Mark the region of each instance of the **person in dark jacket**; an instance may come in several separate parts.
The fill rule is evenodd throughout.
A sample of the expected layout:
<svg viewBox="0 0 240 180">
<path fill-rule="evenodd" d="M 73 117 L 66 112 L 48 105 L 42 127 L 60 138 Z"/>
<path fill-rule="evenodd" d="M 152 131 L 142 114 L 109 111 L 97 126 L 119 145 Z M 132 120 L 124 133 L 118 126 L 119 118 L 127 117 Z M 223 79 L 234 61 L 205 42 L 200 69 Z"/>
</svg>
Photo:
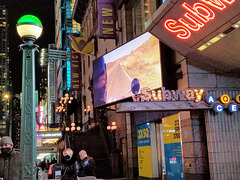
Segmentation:
<svg viewBox="0 0 240 180">
<path fill-rule="evenodd" d="M 63 163 L 62 175 L 61 180 L 75 180 L 77 179 L 76 176 L 74 172 L 75 172 L 74 168 L 75 164 L 75 160 L 73 156 L 73 151 L 69 148 L 68 148 L 63 151 L 63 156 L 62 165 Z"/>
<path fill-rule="evenodd" d="M 6 136 L 3 136 L 1 140 L 1 145 L 0 164 L 0 178 L 2 178 L 5 180 L 20 180 L 20 171 L 21 167 L 20 158 L 20 153 L 14 150 L 13 145 L 12 139 L 10 137 Z"/>
<path fill-rule="evenodd" d="M 95 161 L 92 157 L 88 156 L 86 151 L 85 150 L 81 150 L 79 153 L 79 156 L 82 161 L 80 163 L 79 172 L 78 176 L 80 177 L 89 176 L 96 176 L 95 173 Z"/>
</svg>

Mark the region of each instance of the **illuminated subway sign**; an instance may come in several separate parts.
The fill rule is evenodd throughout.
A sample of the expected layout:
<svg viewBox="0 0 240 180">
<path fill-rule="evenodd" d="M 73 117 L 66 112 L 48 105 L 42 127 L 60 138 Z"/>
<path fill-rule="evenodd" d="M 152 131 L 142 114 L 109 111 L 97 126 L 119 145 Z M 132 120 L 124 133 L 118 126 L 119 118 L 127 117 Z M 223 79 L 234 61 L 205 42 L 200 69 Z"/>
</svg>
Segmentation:
<svg viewBox="0 0 240 180">
<path fill-rule="evenodd" d="M 235 99 L 235 101 L 231 101 L 231 99 L 228 94 L 224 94 L 220 97 L 220 101 L 216 101 L 214 96 L 212 95 L 208 95 L 206 99 L 206 103 L 210 105 L 214 105 L 214 111 L 219 113 L 222 112 L 223 112 L 224 108 L 228 108 L 230 112 L 236 112 L 238 111 L 238 107 L 240 102 L 240 95 L 237 95 Z"/>
<path fill-rule="evenodd" d="M 210 21 L 214 19 L 215 18 L 215 14 L 214 10 L 223 11 L 230 5 L 234 4 L 237 1 L 233 0 L 198 0 L 202 2 L 197 2 L 192 5 L 187 4 L 185 1 L 182 5 L 182 7 L 187 11 L 183 16 L 185 17 L 181 17 L 177 20 L 171 19 L 167 19 L 164 23 L 165 28 L 169 31 L 173 33 L 177 33 L 176 37 L 177 36 L 180 40 L 181 39 L 185 40 L 190 38 L 192 33 L 191 31 L 195 32 L 200 31 L 202 27 Z"/>
<path fill-rule="evenodd" d="M 203 89 L 197 90 L 199 89 L 193 89 L 195 90 L 190 89 L 184 90 L 166 90 L 165 87 L 163 87 L 157 90 L 153 90 L 149 89 L 151 88 L 145 87 L 141 89 L 141 93 L 136 95 L 132 96 L 134 102 L 137 102 L 142 101 L 140 102 L 147 101 L 183 101 L 192 100 L 196 102 L 198 102 L 202 99 Z"/>
<path fill-rule="evenodd" d="M 213 109 L 214 111 L 219 113 L 226 109 L 233 113 L 238 111 L 240 104 L 240 94 L 237 95 L 234 100 L 231 99 L 229 95 L 225 94 L 221 95 L 218 100 L 212 95 L 208 95 L 205 100 L 202 100 L 204 90 L 202 89 L 198 90 L 198 89 L 176 90 L 168 90 L 163 87 L 159 88 L 161 89 L 153 90 L 147 87 L 143 87 L 145 88 L 142 88 L 139 94 L 136 94 L 132 96 L 134 102 L 145 102 L 158 101 L 162 102 L 167 101 L 195 101 L 190 103 L 188 108 L 186 104 L 185 103 L 186 108 L 180 108 L 179 110 L 199 109 Z M 168 109 L 163 109 L 166 110 Z"/>
</svg>

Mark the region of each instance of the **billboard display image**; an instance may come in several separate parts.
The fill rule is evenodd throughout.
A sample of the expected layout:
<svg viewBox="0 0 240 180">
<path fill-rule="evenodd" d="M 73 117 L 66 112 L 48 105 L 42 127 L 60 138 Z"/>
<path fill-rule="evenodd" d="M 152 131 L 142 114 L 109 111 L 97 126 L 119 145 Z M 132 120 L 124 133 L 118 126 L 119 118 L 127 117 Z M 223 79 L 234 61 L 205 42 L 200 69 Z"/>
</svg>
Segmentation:
<svg viewBox="0 0 240 180">
<path fill-rule="evenodd" d="M 105 55 L 100 57 L 93 61 L 93 71 L 94 105 L 96 107 L 106 104 L 112 103 L 126 98 L 130 97 L 138 92 L 139 88 L 148 87 L 153 90 L 162 86 L 161 70 L 160 59 L 160 53 L 159 40 L 154 36 L 147 32 L 127 43 Z"/>
</svg>

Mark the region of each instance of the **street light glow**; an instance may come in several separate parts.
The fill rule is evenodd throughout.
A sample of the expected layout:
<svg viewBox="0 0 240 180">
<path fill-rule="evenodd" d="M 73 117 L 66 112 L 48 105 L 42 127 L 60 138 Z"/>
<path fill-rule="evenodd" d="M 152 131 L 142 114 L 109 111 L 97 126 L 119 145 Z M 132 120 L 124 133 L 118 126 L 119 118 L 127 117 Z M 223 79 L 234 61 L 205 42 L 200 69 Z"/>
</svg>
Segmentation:
<svg viewBox="0 0 240 180">
<path fill-rule="evenodd" d="M 21 38 L 28 37 L 34 37 L 35 39 L 39 38 L 39 37 L 42 33 L 43 27 L 41 22 L 36 16 L 30 15 L 23 15 L 18 21 L 16 27 L 17 27 L 17 31 L 19 35 Z"/>
<path fill-rule="evenodd" d="M 9 99 L 10 97 L 10 95 L 8 94 L 4 94 L 3 98 L 4 96 L 4 99 Z"/>
</svg>

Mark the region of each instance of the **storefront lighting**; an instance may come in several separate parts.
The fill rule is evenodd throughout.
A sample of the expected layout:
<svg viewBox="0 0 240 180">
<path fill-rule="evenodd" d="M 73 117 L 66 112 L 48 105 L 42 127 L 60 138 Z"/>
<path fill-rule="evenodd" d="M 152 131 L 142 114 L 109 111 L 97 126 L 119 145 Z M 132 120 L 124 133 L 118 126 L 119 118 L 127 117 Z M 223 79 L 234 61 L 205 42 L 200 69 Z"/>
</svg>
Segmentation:
<svg viewBox="0 0 240 180">
<path fill-rule="evenodd" d="M 240 28 L 240 21 L 239 21 L 232 26 L 233 27 L 236 29 Z"/>
<path fill-rule="evenodd" d="M 220 34 L 216 36 L 203 45 L 196 49 L 199 51 L 202 51 L 209 47 L 211 45 L 215 43 L 227 35 L 227 33 L 220 33 Z M 240 21 L 239 21 L 233 25 L 231 25 L 233 26 L 227 30 L 227 31 L 229 32 L 228 33 L 232 31 L 232 30 L 236 29 L 240 28 Z M 231 29 L 231 31 L 228 31 L 229 29 Z"/>
<path fill-rule="evenodd" d="M 196 49 L 199 51 L 202 51 L 209 47 L 211 45 L 222 39 L 222 38 L 226 36 L 224 33 L 222 33 L 218 35 L 213 38 L 203 45 Z"/>
<path fill-rule="evenodd" d="M 199 51 L 202 51 L 206 49 L 208 46 L 205 44 L 196 49 Z"/>
</svg>

